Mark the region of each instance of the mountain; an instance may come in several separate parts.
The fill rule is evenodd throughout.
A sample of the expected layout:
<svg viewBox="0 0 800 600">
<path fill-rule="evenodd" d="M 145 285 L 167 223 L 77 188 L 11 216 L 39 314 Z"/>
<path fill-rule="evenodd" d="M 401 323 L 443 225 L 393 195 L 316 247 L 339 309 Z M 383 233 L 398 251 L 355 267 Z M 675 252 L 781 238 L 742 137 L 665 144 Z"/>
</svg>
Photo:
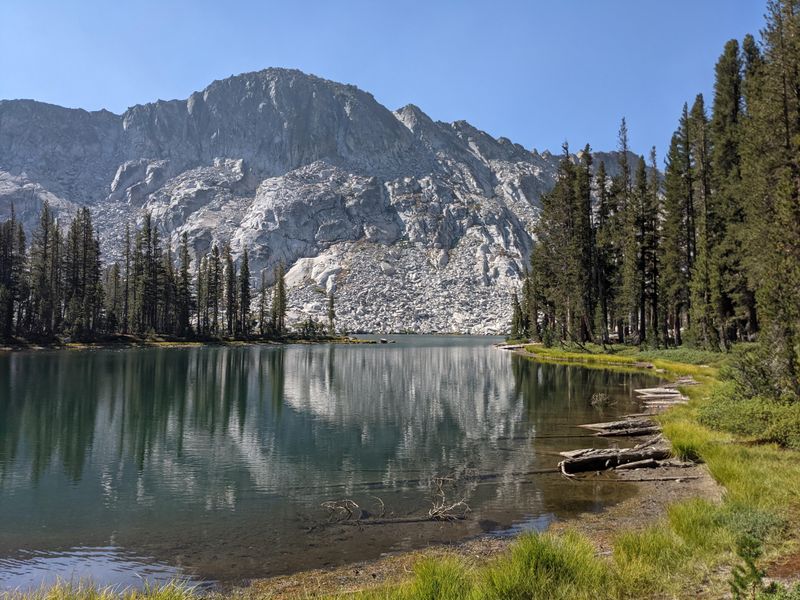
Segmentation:
<svg viewBox="0 0 800 600">
<path fill-rule="evenodd" d="M 532 244 L 530 233 L 541 194 L 552 187 L 559 157 L 527 150 L 505 138 L 496 139 L 465 122 L 435 122 L 413 104 L 392 112 L 364 91 L 293 70 L 269 69 L 217 81 L 185 100 L 160 101 L 132 107 L 121 115 L 64 108 L 28 100 L 0 101 L 0 215 L 8 214 L 12 203 L 29 232 L 45 199 L 66 222 L 79 206 L 90 205 L 95 215 L 107 260 L 119 258 L 125 222 L 135 222 L 148 210 L 173 247 L 185 231 L 195 252 L 206 253 L 213 242 L 230 242 L 235 257 L 248 247 L 256 285 L 261 271 L 270 285 L 273 265 L 282 260 L 288 268 L 290 318 L 324 315 L 326 291 L 336 291 L 338 324 L 346 330 L 499 333 L 509 326 L 509 294 L 516 288 Z M 618 162 L 616 154 L 596 154 L 613 174 Z"/>
</svg>

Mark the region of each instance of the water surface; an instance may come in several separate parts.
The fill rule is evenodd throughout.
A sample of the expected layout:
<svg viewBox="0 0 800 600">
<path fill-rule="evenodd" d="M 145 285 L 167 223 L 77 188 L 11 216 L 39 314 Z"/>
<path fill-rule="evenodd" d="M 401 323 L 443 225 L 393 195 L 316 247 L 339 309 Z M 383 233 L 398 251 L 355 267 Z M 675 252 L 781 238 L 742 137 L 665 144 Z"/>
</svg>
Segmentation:
<svg viewBox="0 0 800 600">
<path fill-rule="evenodd" d="M 0 588 L 31 587 L 60 578 L 92 578 L 102 584 L 130 585 L 182 576 L 193 580 L 231 582 L 375 557 L 382 553 L 460 539 L 485 532 L 499 534 L 547 526 L 552 520 L 601 509 L 631 493 L 625 485 L 574 483 L 557 475 L 536 473 L 556 465 L 558 450 L 606 443 L 574 426 L 636 410 L 631 389 L 652 383 L 650 377 L 567 366 L 537 364 L 491 347 L 492 337 L 398 336 L 392 345 L 265 346 L 36 352 L 0 355 Z M 453 476 L 452 499 L 464 497 L 473 511 L 464 522 L 356 527 L 327 525 L 322 502 L 350 497 L 367 510 L 377 513 L 382 500 L 388 516 L 422 515 L 430 508 L 431 479 L 443 475 Z M 619 402 L 602 414 L 588 404 L 593 393 L 606 392 Z"/>
</svg>

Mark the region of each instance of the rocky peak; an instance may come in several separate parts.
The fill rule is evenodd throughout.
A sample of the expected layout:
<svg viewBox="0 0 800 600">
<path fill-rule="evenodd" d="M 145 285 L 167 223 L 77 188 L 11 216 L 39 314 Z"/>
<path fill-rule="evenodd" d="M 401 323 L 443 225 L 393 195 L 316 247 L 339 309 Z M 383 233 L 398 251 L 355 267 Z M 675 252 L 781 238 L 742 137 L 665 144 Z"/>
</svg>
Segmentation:
<svg viewBox="0 0 800 600">
<path fill-rule="evenodd" d="M 148 210 L 173 246 L 185 232 L 198 256 L 215 243 L 230 243 L 236 258 L 247 246 L 255 283 L 263 272 L 269 282 L 273 266 L 280 260 L 289 268 L 290 296 L 294 317 L 324 316 L 324 292 L 335 291 L 340 324 L 349 330 L 499 332 L 508 325 L 508 297 L 517 284 L 533 242 L 530 235 L 540 195 L 552 187 L 559 156 L 531 153 L 506 138 L 495 138 L 464 121 L 438 123 L 413 104 L 392 112 L 361 89 L 288 69 L 268 69 L 218 80 L 184 100 L 159 101 L 131 107 L 123 115 L 63 108 L 31 101 L 0 101 L 0 215 L 14 203 L 29 229 L 44 199 L 68 219 L 80 205 L 93 204 L 108 261 L 120 256 L 120 230 Z M 616 155 L 607 154 L 606 165 L 613 174 Z"/>
</svg>

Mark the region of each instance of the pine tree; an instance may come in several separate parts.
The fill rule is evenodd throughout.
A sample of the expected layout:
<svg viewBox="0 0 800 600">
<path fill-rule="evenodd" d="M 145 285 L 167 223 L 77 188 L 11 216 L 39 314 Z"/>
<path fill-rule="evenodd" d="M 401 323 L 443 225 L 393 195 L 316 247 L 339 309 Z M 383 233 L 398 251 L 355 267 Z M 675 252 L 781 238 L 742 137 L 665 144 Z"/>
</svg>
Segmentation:
<svg viewBox="0 0 800 600">
<path fill-rule="evenodd" d="M 178 288 L 178 283 L 174 265 L 171 247 L 167 246 L 167 248 L 163 250 L 160 271 L 160 290 L 158 294 L 159 302 L 159 316 L 158 320 L 157 331 L 173 334 L 177 332 L 178 313 L 177 310 L 179 305 Z"/>
<path fill-rule="evenodd" d="M 662 231 L 662 241 L 660 249 L 662 267 L 661 274 L 662 302 L 665 306 L 666 318 L 671 340 L 674 345 L 682 345 L 682 327 L 685 322 L 689 304 L 689 281 L 691 270 L 690 237 L 687 232 L 693 225 L 693 216 L 689 213 L 692 193 L 691 178 L 686 151 L 687 146 L 686 139 L 687 135 L 686 122 L 682 117 L 680 126 L 673 135 L 666 161 L 664 180 L 664 213 Z"/>
<path fill-rule="evenodd" d="M 208 308 L 210 315 L 209 333 L 216 335 L 220 332 L 220 300 L 222 296 L 222 285 L 223 281 L 222 276 L 222 270 L 218 245 L 214 243 L 207 261 L 206 295 Z"/>
<path fill-rule="evenodd" d="M 582 342 L 592 338 L 596 298 L 594 266 L 594 234 L 592 220 L 592 183 L 591 168 L 592 162 L 590 148 L 586 146 L 580 158 L 579 164 L 575 165 L 565 144 L 555 187 L 541 198 L 541 210 L 534 232 L 537 241 L 532 254 L 530 271 L 523 286 L 523 304 L 515 297 L 512 301 L 513 311 L 518 312 L 514 326 L 520 335 L 539 334 L 538 311 L 543 310 L 545 314 L 540 331 L 549 335 L 557 328 L 559 338 Z"/>
<path fill-rule="evenodd" d="M 198 332 L 202 335 L 208 335 L 209 331 L 209 311 L 208 288 L 208 264 L 207 257 L 203 256 L 200 261 L 197 268 L 197 326 Z"/>
<path fill-rule="evenodd" d="M 710 131 L 712 142 L 712 169 L 714 217 L 713 231 L 714 241 L 711 260 L 713 267 L 711 278 L 712 302 L 716 308 L 720 340 L 727 347 L 731 339 L 749 337 L 757 327 L 755 312 L 755 296 L 748 286 L 741 257 L 741 245 L 743 241 L 744 209 L 741 191 L 741 128 L 743 101 L 742 61 L 737 40 L 731 40 L 726 45 L 723 53 L 716 65 L 715 91 Z"/>
<path fill-rule="evenodd" d="M 522 310 L 517 293 L 513 291 L 511 300 L 512 308 L 512 317 L 510 334 L 511 338 L 517 340 L 523 338 Z"/>
<path fill-rule="evenodd" d="M 597 296 L 597 303 L 595 313 L 595 332 L 602 344 L 610 343 L 609 326 L 609 311 L 613 301 L 613 291 L 611 287 L 614 276 L 614 234 L 612 218 L 613 210 L 608 185 L 608 178 L 604 162 L 600 162 L 596 172 L 594 182 L 596 201 L 596 206 L 594 230 L 594 247 L 595 251 L 594 268 L 594 284 Z"/>
<path fill-rule="evenodd" d="M 259 295 L 259 314 L 258 318 L 259 330 L 259 334 L 262 338 L 267 333 L 269 326 L 267 319 L 268 310 L 267 303 L 267 288 L 264 274 L 262 270 L 261 277 L 261 281 Z"/>
<path fill-rule="evenodd" d="M 715 216 L 711 191 L 711 168 L 710 161 L 711 151 L 707 117 L 702 94 L 699 94 L 693 105 L 689 116 L 690 148 L 694 187 L 695 223 L 697 249 L 691 279 L 691 295 L 692 325 L 697 341 L 706 348 L 716 349 L 720 346 L 717 328 L 717 312 L 712 302 L 712 279 L 714 244 L 715 240 L 714 233 Z"/>
<path fill-rule="evenodd" d="M 580 156 L 580 162 L 576 171 L 574 198 L 574 225 L 573 236 L 575 240 L 575 259 L 577 268 L 575 276 L 575 291 L 579 298 L 579 303 L 577 307 L 579 324 L 577 326 L 580 341 L 584 342 L 594 338 L 593 330 L 596 296 L 593 277 L 595 256 L 595 244 L 592 214 L 592 156 L 590 147 L 587 143 Z"/>
<path fill-rule="evenodd" d="M 191 258 L 190 254 L 187 234 L 184 232 L 181 237 L 179 256 L 180 266 L 177 281 L 177 334 L 184 337 L 191 333 L 192 294 L 191 287 Z"/>
<path fill-rule="evenodd" d="M 124 248 L 123 252 L 124 256 L 124 275 L 123 294 L 122 317 L 122 333 L 127 334 L 130 326 L 130 312 L 132 288 L 131 283 L 132 276 L 131 243 L 130 226 L 127 222 L 125 228 Z"/>
<path fill-rule="evenodd" d="M 22 246 L 18 248 L 18 226 L 12 204 L 11 218 L 0 225 L 0 339 L 13 337 L 15 327 L 15 317 L 18 305 L 21 301 L 22 268 L 24 264 L 24 233 Z"/>
<path fill-rule="evenodd" d="M 328 294 L 327 318 L 328 322 L 328 336 L 335 336 L 335 317 L 336 317 L 334 301 L 334 294 L 332 290 Z"/>
<path fill-rule="evenodd" d="M 275 282 L 273 290 L 273 296 L 271 314 L 271 326 L 276 335 L 281 336 L 285 335 L 285 319 L 287 311 L 287 300 L 285 287 L 283 262 L 279 262 L 274 269 L 274 276 Z"/>
<path fill-rule="evenodd" d="M 56 226 L 48 202 L 45 201 L 41 210 L 37 227 L 33 234 L 33 241 L 31 253 L 31 270 L 33 326 L 32 333 L 45 336 L 52 335 L 53 327 L 55 291 L 52 287 L 51 266 L 54 259 L 53 255 L 58 245 L 54 232 Z"/>
<path fill-rule="evenodd" d="M 768 0 L 765 26 L 762 32 L 763 58 L 759 56 L 752 43 L 745 41 L 745 88 L 747 116 L 741 141 L 741 168 L 748 235 L 746 244 L 748 280 L 755 290 L 762 342 L 770 348 L 772 357 L 768 365 L 778 394 L 800 398 L 800 303 L 797 299 L 800 279 L 800 94 L 797 89 L 800 70 L 800 14 L 796 0 Z"/>
<path fill-rule="evenodd" d="M 627 124 L 623 117 L 618 134 L 619 173 L 613 178 L 611 192 L 613 209 L 612 213 L 613 239 L 613 260 L 616 266 L 612 286 L 615 290 L 613 310 L 617 327 L 617 337 L 620 344 L 626 341 L 626 330 L 638 329 L 636 304 L 636 292 L 637 288 L 635 280 L 637 258 L 635 233 L 636 229 L 635 211 L 632 205 L 632 189 Z"/>
<path fill-rule="evenodd" d="M 237 288 L 237 274 L 231 251 L 230 245 L 226 243 L 223 249 L 224 277 L 224 288 L 223 293 L 225 312 L 225 321 L 227 334 L 233 336 L 237 329 L 238 313 L 239 306 Z"/>
<path fill-rule="evenodd" d="M 665 339 L 665 318 L 660 303 L 660 271 L 661 221 L 663 210 L 662 203 L 661 182 L 657 168 L 656 151 L 654 146 L 650 154 L 650 169 L 647 182 L 643 214 L 643 243 L 642 252 L 644 267 L 643 272 L 645 300 L 647 304 L 645 312 L 648 326 L 647 336 L 653 344 L 658 345 L 660 341 Z"/>
<path fill-rule="evenodd" d="M 113 265 L 105 270 L 105 279 L 104 283 L 105 291 L 105 330 L 110 333 L 116 332 L 120 324 L 120 318 L 122 313 L 123 299 L 123 288 L 121 270 L 118 262 L 114 262 Z"/>
<path fill-rule="evenodd" d="M 239 309 L 238 313 L 239 317 L 239 324 L 237 332 L 240 335 L 248 336 L 251 330 L 250 317 L 251 294 L 250 281 L 249 255 L 246 246 L 243 251 L 239 275 L 239 289 L 238 293 Z"/>
</svg>

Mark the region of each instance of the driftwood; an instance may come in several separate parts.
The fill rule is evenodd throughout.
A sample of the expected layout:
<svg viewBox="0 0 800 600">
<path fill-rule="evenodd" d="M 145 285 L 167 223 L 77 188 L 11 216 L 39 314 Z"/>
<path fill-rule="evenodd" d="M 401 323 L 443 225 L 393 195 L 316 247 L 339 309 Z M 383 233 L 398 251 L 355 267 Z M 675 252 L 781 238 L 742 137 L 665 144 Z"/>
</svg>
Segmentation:
<svg viewBox="0 0 800 600">
<path fill-rule="evenodd" d="M 369 525 L 379 525 L 450 521 L 457 521 L 466 519 L 471 509 L 464 498 L 454 501 L 448 500 L 445 489 L 446 485 L 455 483 L 455 479 L 451 477 L 438 477 L 429 481 L 433 489 L 431 501 L 431 507 L 426 515 L 398 517 L 385 517 L 385 506 L 383 500 L 376 496 L 370 496 L 379 503 L 380 513 L 376 514 L 364 509 L 353 500 L 349 498 L 324 502 L 320 505 L 328 511 L 328 517 L 327 524 L 364 526 Z M 549 469 L 544 472 L 558 471 L 556 469 Z"/>
<path fill-rule="evenodd" d="M 680 482 L 700 479 L 700 476 L 691 475 L 689 476 L 673 476 L 651 477 L 623 478 L 612 479 L 610 478 L 601 478 L 581 479 L 587 481 L 596 482 L 601 481 L 605 483 L 629 483 L 652 482 Z"/>
<path fill-rule="evenodd" d="M 642 402 L 644 407 L 648 410 L 657 411 L 669 408 L 678 404 L 684 404 L 688 402 L 688 398 L 677 389 L 677 385 L 668 385 L 662 387 L 638 389 L 634 390 L 638 400 Z"/>
<path fill-rule="evenodd" d="M 577 473 L 591 471 L 599 471 L 616 468 L 622 465 L 651 460 L 656 461 L 670 458 L 671 454 L 670 448 L 660 435 L 658 435 L 649 440 L 632 448 L 614 449 L 584 449 L 560 453 L 565 457 L 558 465 L 564 475 L 571 475 Z"/>
<path fill-rule="evenodd" d="M 609 422 L 585 424 L 580 427 L 596 431 L 595 435 L 602 437 L 629 436 L 637 436 L 652 435 L 657 433 L 661 430 L 657 423 L 646 417 L 638 417 Z"/>
</svg>

